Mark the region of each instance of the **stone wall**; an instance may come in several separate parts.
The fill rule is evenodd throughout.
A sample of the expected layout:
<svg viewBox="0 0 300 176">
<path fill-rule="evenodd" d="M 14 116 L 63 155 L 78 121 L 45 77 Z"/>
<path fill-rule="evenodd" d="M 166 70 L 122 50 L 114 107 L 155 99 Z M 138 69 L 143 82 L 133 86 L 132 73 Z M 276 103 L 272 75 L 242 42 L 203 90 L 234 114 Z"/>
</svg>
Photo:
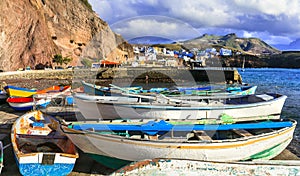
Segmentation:
<svg viewBox="0 0 300 176">
<path fill-rule="evenodd" d="M 226 83 L 233 82 L 231 83 L 237 82 L 242 80 L 237 70 L 231 69 L 225 70 L 221 68 L 206 68 L 194 70 L 190 70 L 185 68 L 170 67 L 164 68 L 156 67 L 137 67 L 135 68 L 111 68 L 89 69 L 78 69 L 70 70 L 72 69 L 58 70 L 36 70 L 24 71 L 4 72 L 0 73 L 0 80 L 25 79 L 37 80 L 40 79 L 47 79 L 51 80 L 55 79 L 66 80 L 107 80 L 130 81 L 132 82 L 142 80 L 140 81 L 163 82 L 172 82 L 186 80 L 184 81 L 197 82 L 228 82 Z"/>
</svg>

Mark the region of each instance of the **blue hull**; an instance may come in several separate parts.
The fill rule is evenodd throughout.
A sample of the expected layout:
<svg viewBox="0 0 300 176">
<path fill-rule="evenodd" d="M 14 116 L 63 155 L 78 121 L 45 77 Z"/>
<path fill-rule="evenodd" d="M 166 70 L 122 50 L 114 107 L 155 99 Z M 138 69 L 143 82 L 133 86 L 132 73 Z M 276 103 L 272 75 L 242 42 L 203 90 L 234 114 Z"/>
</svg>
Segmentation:
<svg viewBox="0 0 300 176">
<path fill-rule="evenodd" d="M 69 174 L 73 170 L 74 166 L 74 164 L 70 164 L 56 163 L 52 165 L 45 165 L 33 163 L 29 163 L 31 164 L 18 164 L 19 170 L 22 175 L 39 176 L 47 175 L 48 176 L 64 176 Z"/>
<path fill-rule="evenodd" d="M 93 87 L 91 87 L 87 85 L 83 84 L 85 94 L 86 93 L 95 95 L 104 96 L 111 96 L 111 93 L 109 89 L 105 90 L 107 89 L 100 90 Z"/>
<path fill-rule="evenodd" d="M 16 111 L 28 111 L 33 110 L 33 106 L 27 106 L 21 107 L 11 106 L 11 108 L 12 108 Z M 37 108 L 41 107 L 44 108 L 46 107 L 51 103 L 49 102 L 39 105 L 37 105 Z"/>
</svg>

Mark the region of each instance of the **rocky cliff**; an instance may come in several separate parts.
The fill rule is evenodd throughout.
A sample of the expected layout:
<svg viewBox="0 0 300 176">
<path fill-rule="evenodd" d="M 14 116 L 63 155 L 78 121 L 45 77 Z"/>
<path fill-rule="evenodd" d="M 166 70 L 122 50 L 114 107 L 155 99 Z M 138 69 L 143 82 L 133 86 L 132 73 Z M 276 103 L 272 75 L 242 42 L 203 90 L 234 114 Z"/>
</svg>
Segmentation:
<svg viewBox="0 0 300 176">
<path fill-rule="evenodd" d="M 81 57 L 91 58 L 98 60 L 104 58 L 108 60 L 124 60 L 128 57 L 132 57 L 132 46 L 127 43 L 122 37 L 112 32 L 108 24 L 99 18 L 93 11 L 86 0 L 20 0 L 2 0 L 0 4 L 0 69 L 5 70 L 15 70 L 19 68 L 28 66 L 33 67 L 40 65 L 52 65 L 52 59 L 55 54 L 61 54 L 65 57 L 73 57 L 72 65 L 81 65 L 79 61 Z M 92 45 L 90 41 L 94 41 Z"/>
</svg>

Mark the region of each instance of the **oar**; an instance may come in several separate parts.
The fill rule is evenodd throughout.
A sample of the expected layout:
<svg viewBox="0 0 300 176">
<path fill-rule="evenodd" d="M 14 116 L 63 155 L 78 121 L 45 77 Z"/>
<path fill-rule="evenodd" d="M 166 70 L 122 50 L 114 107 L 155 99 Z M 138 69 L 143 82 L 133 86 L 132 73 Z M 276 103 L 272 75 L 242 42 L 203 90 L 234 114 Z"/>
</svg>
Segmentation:
<svg viewBox="0 0 300 176">
<path fill-rule="evenodd" d="M 139 131 L 149 135 L 162 134 L 166 132 L 173 131 L 183 131 L 202 130 L 206 131 L 207 130 L 213 131 L 220 130 L 247 129 L 255 129 L 276 128 L 291 127 L 294 123 L 290 121 L 273 122 L 271 121 L 254 123 L 234 124 L 209 125 L 194 124 L 194 125 L 189 124 L 183 125 L 184 124 L 177 125 L 173 125 L 162 120 L 158 122 L 150 121 L 144 124 L 139 125 L 123 124 L 85 124 L 87 123 L 81 124 L 70 125 L 67 127 L 77 130 L 90 130 L 92 129 L 96 131 Z"/>
</svg>

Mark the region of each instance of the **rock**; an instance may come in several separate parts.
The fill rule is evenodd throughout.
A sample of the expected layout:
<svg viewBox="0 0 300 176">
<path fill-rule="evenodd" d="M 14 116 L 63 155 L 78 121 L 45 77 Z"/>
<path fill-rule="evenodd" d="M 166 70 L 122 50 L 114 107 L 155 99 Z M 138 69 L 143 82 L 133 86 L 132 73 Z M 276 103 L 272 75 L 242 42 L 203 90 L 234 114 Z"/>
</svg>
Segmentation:
<svg viewBox="0 0 300 176">
<path fill-rule="evenodd" d="M 53 1 L 49 0 L 31 0 L 27 1 L 11 0 L 2 0 L 0 6 L 1 13 L 0 16 L 0 69 L 6 71 L 11 70 L 15 70 L 29 66 L 33 68 L 39 64 L 52 64 L 52 59 L 55 54 L 62 54 L 63 57 L 73 57 L 72 65 L 77 65 L 82 52 L 93 38 L 99 39 L 102 47 L 106 53 L 106 59 L 111 60 L 120 60 L 125 59 L 125 55 L 132 58 L 133 54 L 129 53 L 124 55 L 121 51 L 127 52 L 132 50 L 132 46 L 127 43 L 121 36 L 114 34 L 106 22 L 102 20 L 87 6 L 80 0 Z M 92 50 L 99 50 L 99 47 L 91 47 L 95 45 L 91 45 L 85 55 L 90 58 L 95 55 L 86 54 L 96 52 Z M 106 33 L 102 38 L 96 37 L 100 33 Z"/>
</svg>

